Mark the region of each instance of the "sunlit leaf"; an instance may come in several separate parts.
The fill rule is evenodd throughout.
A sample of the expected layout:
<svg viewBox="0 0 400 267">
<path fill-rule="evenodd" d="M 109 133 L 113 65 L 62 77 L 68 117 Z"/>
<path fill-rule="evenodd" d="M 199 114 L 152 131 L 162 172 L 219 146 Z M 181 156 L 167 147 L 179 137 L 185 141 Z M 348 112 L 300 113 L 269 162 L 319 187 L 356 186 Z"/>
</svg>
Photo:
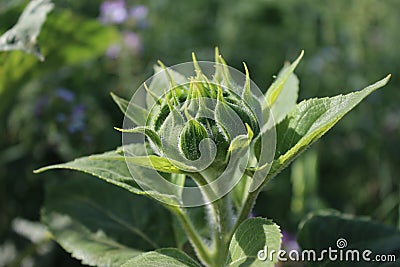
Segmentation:
<svg viewBox="0 0 400 267">
<path fill-rule="evenodd" d="M 281 241 L 281 234 L 279 226 L 269 220 L 262 218 L 250 218 L 243 222 L 236 231 L 229 246 L 229 252 L 226 264 L 226 266 L 232 267 L 247 266 L 251 267 L 262 266 L 268 266 L 273 267 L 277 260 L 276 253 L 272 260 L 267 256 L 264 261 L 259 259 L 259 251 L 264 249 L 267 245 L 270 252 L 272 250 L 278 251 L 280 249 Z"/>
<path fill-rule="evenodd" d="M 277 126 L 277 143 L 275 159 L 273 163 L 269 177 L 273 177 L 283 169 L 297 156 L 303 152 L 313 143 L 326 133 L 330 129 L 345 115 L 361 102 L 367 96 L 379 88 L 385 85 L 389 81 L 390 75 L 385 78 L 367 87 L 362 90 L 345 95 L 341 95 L 333 97 L 319 98 L 306 100 L 298 104 L 294 110 Z"/>
<path fill-rule="evenodd" d="M 287 93 L 289 92 L 284 92 L 283 90 L 287 82 L 292 76 L 292 74 L 295 69 L 304 55 L 304 51 L 302 51 L 300 55 L 292 64 L 287 67 L 284 68 L 278 76 L 276 80 L 275 80 L 267 91 L 265 95 L 265 102 L 263 106 L 263 108 L 272 108 L 275 104 L 279 96 L 283 93 Z M 291 91 L 292 94 L 295 91 Z M 285 103 L 280 103 L 283 104 Z"/>
<path fill-rule="evenodd" d="M 140 106 L 132 102 L 130 102 L 118 96 L 113 93 L 111 93 L 111 95 L 114 101 L 118 106 L 124 115 L 128 117 L 134 123 L 139 126 L 141 126 L 145 125 L 148 113 L 147 110 Z"/>
<path fill-rule="evenodd" d="M 202 267 L 199 263 L 195 261 L 186 254 L 178 249 L 170 248 L 164 248 L 166 249 L 161 249 L 143 254 L 130 260 L 120 267 L 135 267 L 139 266 L 144 267 L 150 267 L 159 266 L 161 263 L 163 267 Z"/>
<path fill-rule="evenodd" d="M 41 168 L 35 171 L 35 173 L 39 173 L 45 171 L 55 169 L 68 169 L 75 170 L 90 174 L 111 183 L 126 189 L 136 194 L 145 194 L 138 186 L 134 180 L 124 160 L 109 160 L 108 158 L 122 157 L 118 151 L 110 151 L 102 154 L 79 158 L 67 163 L 53 165 Z M 143 146 L 135 146 L 137 153 Z M 97 159 L 90 159 L 94 157 Z"/>
<path fill-rule="evenodd" d="M 291 112 L 296 106 L 299 88 L 299 81 L 297 77 L 294 73 L 291 73 L 282 87 L 281 90 L 274 103 L 270 108 L 274 119 L 275 124 L 277 124 L 283 120 L 289 112 Z M 276 80 L 279 80 L 286 75 L 287 71 L 291 69 L 293 65 L 285 65 L 278 75 Z"/>
<path fill-rule="evenodd" d="M 174 173 L 178 174 L 183 173 L 176 165 L 172 164 L 170 159 L 169 161 L 169 159 L 153 155 L 148 156 L 128 157 L 125 159 L 130 163 L 132 163 L 142 167 L 144 167 L 162 172 L 170 173 Z M 175 162 L 175 164 L 179 164 L 177 163 Z"/>
<path fill-rule="evenodd" d="M 19 50 L 32 54 L 36 56 L 42 61 L 44 60 L 44 56 L 43 56 L 37 43 L 37 38 L 41 30 L 43 24 L 46 20 L 47 14 L 53 9 L 54 5 L 50 0 L 31 0 L 28 4 L 19 18 L 17 23 L 9 30 L 0 37 L 0 51 Z"/>
</svg>

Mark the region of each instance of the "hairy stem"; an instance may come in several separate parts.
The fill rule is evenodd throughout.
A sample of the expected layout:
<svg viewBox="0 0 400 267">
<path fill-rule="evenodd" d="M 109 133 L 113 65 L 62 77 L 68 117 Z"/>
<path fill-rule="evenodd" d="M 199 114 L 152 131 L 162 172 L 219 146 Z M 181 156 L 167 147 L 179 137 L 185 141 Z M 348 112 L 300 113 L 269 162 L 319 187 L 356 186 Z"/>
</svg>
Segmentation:
<svg viewBox="0 0 400 267">
<path fill-rule="evenodd" d="M 212 242 L 213 240 L 213 250 L 211 256 L 213 262 L 211 266 L 222 266 L 225 261 L 227 251 L 228 247 L 228 242 L 226 238 L 229 230 L 230 224 L 230 198 L 226 196 L 222 198 L 217 198 L 215 191 L 211 189 L 207 190 L 202 190 L 204 196 L 209 202 L 206 207 L 210 212 L 209 221 L 209 225 L 210 229 L 213 233 Z M 199 186 L 207 185 L 211 182 L 209 178 L 208 181 L 204 176 L 199 173 L 192 174 L 193 178 Z M 214 201 L 214 199 L 218 199 Z"/>
<path fill-rule="evenodd" d="M 214 251 L 213 249 L 214 266 L 224 266 L 226 259 L 228 251 L 229 243 L 230 239 L 227 238 L 231 225 L 231 220 L 232 216 L 231 211 L 231 199 L 228 194 L 222 198 L 214 202 L 217 207 L 219 214 L 217 226 L 219 231 L 214 231 Z"/>
<path fill-rule="evenodd" d="M 244 203 L 241 208 L 236 221 L 228 236 L 228 240 L 232 240 L 233 235 L 241 223 L 248 218 L 252 210 L 256 200 L 260 191 L 260 190 L 257 189 L 256 191 L 249 193 Z"/>
<path fill-rule="evenodd" d="M 191 221 L 186 214 L 181 208 L 175 207 L 170 207 L 171 212 L 177 217 L 183 228 L 185 232 L 199 259 L 204 265 L 209 266 L 212 262 L 211 252 L 195 228 Z"/>
<path fill-rule="evenodd" d="M 271 168 L 270 172 L 264 180 L 262 184 L 254 191 L 249 193 L 246 198 L 245 201 L 242 206 L 238 215 L 238 217 L 233 227 L 228 236 L 229 240 L 231 240 L 233 236 L 233 235 L 241 223 L 248 218 L 255 204 L 257 198 L 262 189 L 266 183 L 279 173 L 281 169 L 277 169 Z"/>
</svg>

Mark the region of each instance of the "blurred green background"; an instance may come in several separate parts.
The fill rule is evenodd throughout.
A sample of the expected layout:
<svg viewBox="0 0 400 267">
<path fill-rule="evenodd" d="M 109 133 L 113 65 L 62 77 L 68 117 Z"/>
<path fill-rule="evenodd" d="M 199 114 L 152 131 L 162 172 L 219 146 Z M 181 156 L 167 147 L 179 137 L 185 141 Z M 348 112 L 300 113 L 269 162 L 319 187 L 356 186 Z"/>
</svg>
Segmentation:
<svg viewBox="0 0 400 267">
<path fill-rule="evenodd" d="M 74 260 L 54 244 L 43 246 L 31 240 L 18 226 L 22 219 L 32 227 L 37 227 L 32 222 L 39 221 L 46 180 L 63 179 L 56 171 L 34 176 L 32 170 L 44 165 L 71 160 L 76 157 L 115 148 L 121 143 L 120 136 L 112 127 L 121 125 L 123 117 L 108 94 L 112 91 L 129 99 L 140 84 L 152 74 L 152 66 L 159 58 L 167 65 L 190 61 L 192 50 L 202 60 L 213 60 L 215 46 L 219 47 L 228 64 L 241 70 L 243 60 L 248 65 L 252 78 L 262 90 L 266 90 L 285 60 L 294 60 L 303 48 L 306 54 L 296 72 L 300 79 L 300 100 L 312 97 L 331 96 L 359 89 L 391 73 L 392 78 L 388 86 L 369 97 L 320 141 L 266 187 L 255 208 L 254 214 L 274 219 L 283 228 L 286 237 L 294 236 L 299 222 L 308 212 L 322 208 L 331 208 L 357 215 L 367 215 L 386 224 L 400 227 L 400 107 L 399 74 L 400 61 L 399 0 L 351 0 L 326 1 L 310 0 L 200 0 L 184 1 L 162 0 L 134 1 L 105 1 L 55 0 L 56 6 L 43 27 L 38 40 L 47 60 L 42 63 L 32 56 L 17 52 L 0 52 L 0 213 L 0 266 L 79 266 L 79 262 Z M 0 0 L 0 33 L 4 32 L 15 24 L 27 1 L 12 1 Z"/>
</svg>

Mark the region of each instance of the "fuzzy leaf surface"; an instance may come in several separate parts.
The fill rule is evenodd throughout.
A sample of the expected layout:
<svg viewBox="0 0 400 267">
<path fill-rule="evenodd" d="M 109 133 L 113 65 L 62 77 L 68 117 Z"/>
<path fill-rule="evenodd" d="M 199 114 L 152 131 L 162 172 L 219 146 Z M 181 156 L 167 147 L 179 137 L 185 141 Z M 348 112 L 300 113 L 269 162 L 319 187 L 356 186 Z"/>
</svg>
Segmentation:
<svg viewBox="0 0 400 267">
<path fill-rule="evenodd" d="M 278 251 L 281 245 L 281 234 L 279 226 L 271 221 L 264 218 L 250 218 L 243 222 L 238 228 L 234 234 L 229 247 L 229 252 L 226 264 L 226 266 L 232 267 L 247 266 L 256 267 L 260 266 L 273 267 L 277 260 L 275 257 L 271 262 L 269 259 L 262 261 L 258 259 L 258 255 L 259 251 L 264 249 L 265 246 L 268 246 L 269 251 L 273 250 Z"/>
<path fill-rule="evenodd" d="M 174 246 L 175 242 L 172 233 L 173 229 L 169 212 L 156 203 L 145 197 L 132 194 L 127 191 L 99 180 L 86 177 L 81 177 L 77 179 L 71 178 L 55 181 L 48 185 L 45 204 L 42 213 L 42 220 L 48 227 L 54 238 L 63 248 L 85 264 L 93 266 L 120 266 L 130 259 L 137 256 L 146 251 L 168 246 Z"/>
<path fill-rule="evenodd" d="M 287 166 L 295 158 L 303 152 L 312 144 L 320 138 L 329 130 L 345 115 L 360 103 L 363 99 L 376 90 L 384 86 L 389 81 L 390 75 L 385 78 L 359 91 L 343 95 L 339 95 L 334 97 L 316 98 L 303 101 L 297 105 L 295 109 L 280 123 L 276 127 L 277 135 L 277 142 L 275 158 L 268 178 L 273 177 Z"/>
</svg>

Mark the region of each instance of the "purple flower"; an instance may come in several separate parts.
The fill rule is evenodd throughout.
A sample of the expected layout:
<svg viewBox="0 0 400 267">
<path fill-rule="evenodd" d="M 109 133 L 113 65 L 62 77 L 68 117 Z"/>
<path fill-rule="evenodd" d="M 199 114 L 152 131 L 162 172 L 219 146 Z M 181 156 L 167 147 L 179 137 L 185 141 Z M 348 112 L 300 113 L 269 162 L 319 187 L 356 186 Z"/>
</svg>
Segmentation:
<svg viewBox="0 0 400 267">
<path fill-rule="evenodd" d="M 141 40 L 139 36 L 136 33 L 132 32 L 126 32 L 124 36 L 124 42 L 127 47 L 133 54 L 137 54 L 141 50 L 142 46 Z"/>
<path fill-rule="evenodd" d="M 75 98 L 75 94 L 71 91 L 67 89 L 61 88 L 60 88 L 56 90 L 56 94 L 58 97 L 66 102 L 72 102 Z"/>
<path fill-rule="evenodd" d="M 121 47 L 118 45 L 114 44 L 114 45 L 109 46 L 105 53 L 107 58 L 112 59 L 117 59 L 119 56 L 121 51 Z"/>
<path fill-rule="evenodd" d="M 120 24 L 124 22 L 127 18 L 128 14 L 124 0 L 106 0 L 101 4 L 100 9 L 100 21 L 106 24 Z"/>
<path fill-rule="evenodd" d="M 142 5 L 135 5 L 129 9 L 129 17 L 135 21 L 135 24 L 138 29 L 144 29 L 148 27 L 148 22 L 147 18 L 148 14 L 148 9 L 146 6 Z"/>
<path fill-rule="evenodd" d="M 86 125 L 85 124 L 85 112 L 86 108 L 84 105 L 80 104 L 75 106 L 74 107 L 72 111 L 70 122 L 68 126 L 68 131 L 71 133 L 75 133 L 84 130 Z"/>
<path fill-rule="evenodd" d="M 296 237 L 288 232 L 287 232 L 283 230 L 282 233 L 283 236 L 282 241 L 282 247 L 288 252 L 292 250 L 301 251 L 301 250 L 296 240 Z"/>
<path fill-rule="evenodd" d="M 142 5 L 135 5 L 129 9 L 129 16 L 133 18 L 138 21 L 142 21 L 142 20 L 146 19 L 146 18 L 148 14 L 148 9 L 146 6 Z"/>
</svg>

